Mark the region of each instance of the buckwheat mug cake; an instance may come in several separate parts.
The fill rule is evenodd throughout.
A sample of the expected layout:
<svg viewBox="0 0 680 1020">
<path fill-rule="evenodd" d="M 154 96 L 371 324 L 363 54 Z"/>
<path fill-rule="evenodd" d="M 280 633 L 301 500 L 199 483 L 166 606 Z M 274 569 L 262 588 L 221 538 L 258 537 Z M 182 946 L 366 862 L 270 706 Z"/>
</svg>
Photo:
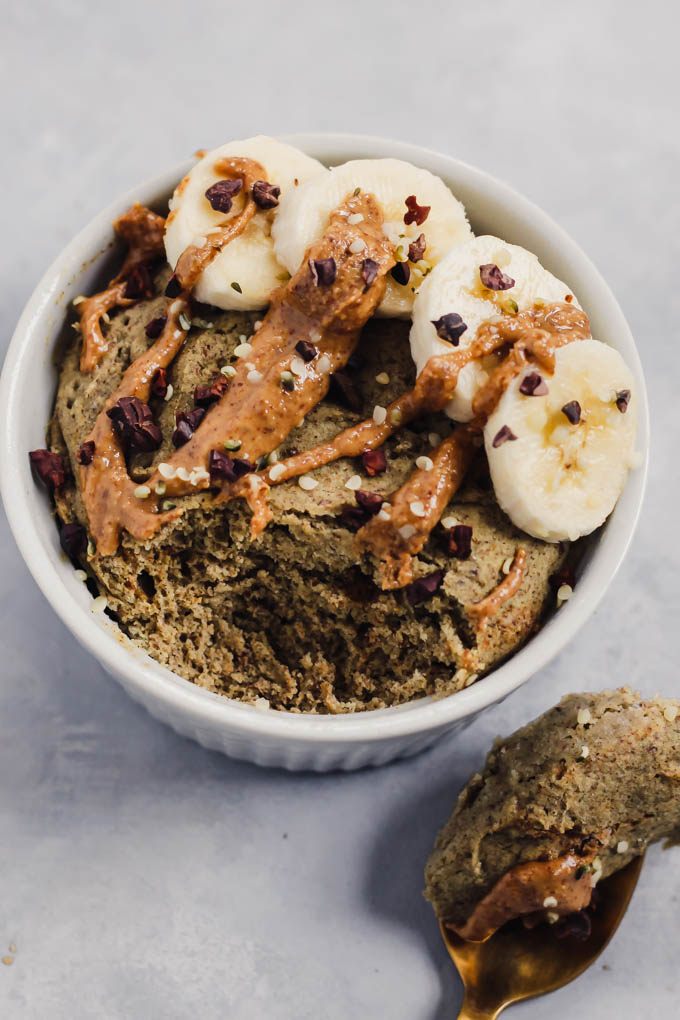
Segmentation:
<svg viewBox="0 0 680 1020">
<path fill-rule="evenodd" d="M 164 210 L 134 205 L 113 224 L 122 248 L 120 266 L 103 290 L 73 300 L 71 340 L 58 351 L 59 384 L 45 447 L 29 454 L 37 475 L 52 493 L 62 545 L 102 610 L 151 657 L 201 687 L 261 707 L 313 713 L 341 713 L 395 706 L 426 695 L 442 697 L 469 686 L 523 645 L 553 609 L 570 596 L 582 538 L 602 526 L 616 504 L 634 460 L 638 394 L 634 377 L 618 351 L 592 337 L 586 307 L 528 251 L 492 235 L 474 236 L 461 203 L 438 176 L 400 159 L 357 159 L 329 169 L 296 148 L 258 136 L 201 155 Z"/>
</svg>

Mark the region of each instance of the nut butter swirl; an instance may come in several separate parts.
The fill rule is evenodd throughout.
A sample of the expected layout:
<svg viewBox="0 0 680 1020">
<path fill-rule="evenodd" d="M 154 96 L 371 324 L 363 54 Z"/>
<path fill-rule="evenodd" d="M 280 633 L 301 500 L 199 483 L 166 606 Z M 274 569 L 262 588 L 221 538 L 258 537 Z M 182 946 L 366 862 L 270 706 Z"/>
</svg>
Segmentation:
<svg viewBox="0 0 680 1020">
<path fill-rule="evenodd" d="M 82 345 L 80 368 L 82 372 L 91 372 L 98 364 L 109 347 L 101 329 L 101 320 L 113 307 L 130 307 L 143 296 L 130 297 L 128 283 L 134 270 L 165 257 L 164 236 L 166 220 L 140 204 L 136 203 L 114 222 L 114 231 L 129 247 L 122 267 L 105 290 L 81 301 L 79 310 Z M 254 160 L 237 158 L 219 160 L 213 169 L 221 178 L 240 179 L 244 182 L 242 192 L 246 197 L 242 211 L 208 234 L 202 246 L 191 245 L 185 250 L 178 261 L 175 273 L 185 292 L 192 289 L 203 271 L 229 241 L 244 231 L 257 208 L 252 198 L 252 185 L 265 175 L 262 166 Z"/>
<path fill-rule="evenodd" d="M 550 896 L 556 903 L 549 909 L 559 916 L 564 916 L 578 911 L 588 906 L 591 900 L 593 888 L 588 866 L 595 858 L 595 851 L 591 850 L 584 853 L 569 853 L 549 861 L 532 861 L 519 864 L 503 875 L 476 906 L 463 925 L 446 924 L 450 928 L 467 941 L 484 941 L 507 922 L 515 918 L 546 911 L 545 902 Z"/>
<path fill-rule="evenodd" d="M 358 456 L 367 451 L 380 447 L 388 438 L 402 427 L 423 414 L 440 412 L 451 399 L 456 387 L 459 373 L 469 362 L 484 354 L 492 353 L 507 341 L 493 335 L 466 349 L 433 357 L 426 364 L 412 389 L 402 394 L 386 408 L 386 419 L 380 425 L 372 419 L 365 420 L 342 431 L 330 441 L 279 462 L 275 485 L 344 457 Z"/>
<path fill-rule="evenodd" d="M 128 251 L 121 270 L 113 278 L 106 289 L 80 302 L 79 311 L 82 345 L 80 368 L 82 372 L 90 372 L 96 367 L 108 348 L 108 344 L 102 333 L 100 321 L 113 307 L 128 307 L 140 299 L 127 296 L 129 278 L 135 269 L 164 257 L 164 232 L 165 220 L 142 205 L 136 203 L 113 223 L 115 233 L 128 245 Z"/>
<path fill-rule="evenodd" d="M 495 409 L 503 394 L 512 381 L 526 369 L 530 357 L 550 373 L 554 372 L 556 350 L 572 342 L 587 339 L 590 335 L 590 325 L 588 317 L 582 310 L 568 303 L 555 303 L 536 310 L 523 312 L 512 318 L 506 318 L 498 322 L 486 322 L 479 327 L 477 336 L 496 335 L 500 332 L 506 343 L 513 343 L 510 351 L 473 398 L 473 413 L 485 422 Z"/>
<path fill-rule="evenodd" d="M 563 312 L 571 326 L 563 332 L 553 332 L 541 325 L 541 346 L 536 345 L 543 363 L 547 364 L 551 351 L 574 339 L 585 339 L 589 334 L 588 320 L 584 313 L 570 305 L 557 304 L 545 307 L 541 312 L 525 312 L 513 318 L 481 324 L 475 341 L 470 347 L 431 357 L 419 375 L 414 388 L 402 394 L 388 406 L 385 422 L 380 425 L 369 419 L 345 429 L 330 441 L 279 462 L 275 485 L 344 457 L 352 457 L 377 448 L 402 427 L 423 414 L 440 412 L 450 401 L 455 390 L 460 372 L 471 361 L 495 352 L 520 338 L 538 322 L 552 324 L 556 318 L 561 322 Z M 523 354 L 524 361 L 513 367 L 513 372 L 491 377 L 489 384 L 493 383 L 493 400 L 487 398 L 488 409 L 484 417 L 491 413 L 508 384 L 522 369 L 527 362 Z M 483 427 L 484 421 L 478 417 L 476 427 Z"/>
<path fill-rule="evenodd" d="M 125 529 L 139 541 L 148 540 L 160 526 L 178 517 L 182 509 L 159 513 L 153 501 L 142 501 L 134 494 L 138 487 L 129 476 L 123 449 L 106 412 L 124 397 L 136 397 L 144 402 L 148 401 L 152 380 L 159 369 L 168 367 L 181 349 L 187 334 L 180 321 L 190 308 L 189 291 L 205 268 L 231 239 L 242 232 L 256 209 L 251 194 L 253 182 L 263 175 L 260 163 L 244 159 L 221 160 L 215 167 L 222 176 L 241 177 L 246 187 L 246 200 L 242 211 L 206 237 L 204 249 L 192 246 L 185 251 L 178 262 L 180 295 L 168 303 L 166 323 L 160 336 L 152 346 L 132 363 L 125 373 L 120 385 L 104 405 L 87 440 L 95 443 L 92 462 L 79 468 L 82 497 L 98 555 L 112 555 L 117 547 L 121 530 Z M 163 249 L 163 220 L 136 203 L 118 222 L 117 231 L 130 240 L 130 252 L 118 276 L 128 275 L 144 253 L 144 262 L 158 245 Z M 86 351 L 86 337 L 83 333 L 83 357 Z M 104 352 L 100 350 L 94 365 Z M 120 224 L 126 224 L 124 234 Z"/>
<path fill-rule="evenodd" d="M 192 244 L 183 251 L 175 265 L 175 275 L 183 290 L 188 292 L 195 287 L 202 273 L 227 244 L 245 231 L 257 208 L 252 196 L 252 188 L 256 181 L 265 179 L 266 173 L 261 164 L 252 159 L 237 157 L 218 159 L 213 168 L 220 178 L 236 180 L 240 179 L 244 183 L 240 193 L 245 196 L 245 202 L 241 211 L 207 234 L 200 245 Z"/>
<path fill-rule="evenodd" d="M 207 414 L 190 440 L 165 461 L 172 471 L 192 472 L 198 467 L 208 468 L 210 450 L 221 449 L 229 436 L 237 436 L 241 442 L 241 456 L 252 462 L 275 449 L 327 393 L 331 374 L 344 366 L 358 343 L 360 331 L 380 303 L 386 286 L 386 274 L 394 263 L 392 248 L 382 233 L 382 215 L 377 201 L 367 193 L 349 198 L 334 212 L 322 239 L 308 251 L 304 262 L 289 282 L 272 295 L 270 308 L 260 328 L 251 339 L 252 351 L 235 365 L 236 371 L 228 390 Z M 313 342 L 317 352 L 312 361 L 305 362 L 291 392 L 282 385 L 282 374 L 290 369 L 299 341 Z M 193 484 L 181 478 L 154 474 L 148 484 L 164 481 L 168 495 L 180 495 L 210 486 L 209 478 Z M 309 262 L 333 258 L 336 268 L 335 281 L 329 285 L 318 284 Z M 362 264 L 368 257 L 378 265 L 376 281 L 367 287 L 361 275 Z M 228 485 L 219 500 L 232 499 L 236 492 Z M 349 249 L 357 239 L 365 243 L 360 252 L 353 252 Z M 362 215 L 360 223 L 349 225 L 348 216 Z M 248 496 L 249 482 L 236 494 Z"/>
<path fill-rule="evenodd" d="M 389 518 L 373 517 L 357 533 L 356 539 L 359 549 L 373 553 L 379 559 L 381 566 L 381 586 L 385 589 L 401 588 L 412 581 L 412 557 L 420 552 L 451 498 L 460 486 L 475 453 L 475 430 L 466 426 L 458 426 L 433 452 L 431 470 L 417 469 L 400 489 L 389 496 Z M 418 508 L 419 514 L 414 513 L 413 506 Z"/>
<path fill-rule="evenodd" d="M 477 632 L 484 630 L 490 617 L 497 613 L 504 603 L 510 599 L 519 590 L 523 577 L 526 560 L 526 551 L 522 548 L 517 548 L 509 570 L 505 578 L 486 596 L 481 600 L 467 607 L 468 614 L 474 621 Z"/>
<path fill-rule="evenodd" d="M 187 302 L 179 297 L 168 306 L 166 324 L 160 336 L 150 348 L 133 362 L 126 371 L 119 387 L 109 398 L 97 418 L 87 441 L 94 441 L 93 459 L 89 465 L 80 467 L 81 494 L 98 555 L 110 555 L 116 551 L 121 529 L 125 529 L 140 542 L 149 539 L 160 526 L 178 517 L 182 510 L 177 509 L 164 513 L 151 513 L 140 499 L 135 496 L 137 485 L 129 476 L 124 451 L 106 412 L 123 397 L 135 397 L 144 402 L 148 400 L 152 381 L 158 369 L 168 367 L 183 344 L 187 334 L 180 324 L 179 317 L 187 307 Z"/>
</svg>

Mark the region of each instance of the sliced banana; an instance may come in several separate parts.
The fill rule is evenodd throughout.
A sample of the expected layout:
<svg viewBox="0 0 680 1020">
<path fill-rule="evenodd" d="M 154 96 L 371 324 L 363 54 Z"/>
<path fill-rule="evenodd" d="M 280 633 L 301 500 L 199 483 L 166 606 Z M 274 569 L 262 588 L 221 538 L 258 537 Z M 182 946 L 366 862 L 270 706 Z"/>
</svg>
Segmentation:
<svg viewBox="0 0 680 1020">
<path fill-rule="evenodd" d="M 277 259 L 292 273 L 298 268 L 308 247 L 321 237 L 333 210 L 357 188 L 374 194 L 383 208 L 385 234 L 396 245 L 398 256 L 408 268 L 409 280 L 402 285 L 389 276 L 385 296 L 379 310 L 382 315 L 409 317 L 413 306 L 414 295 L 429 267 L 437 264 L 452 246 L 473 236 L 464 208 L 440 178 L 426 170 L 400 160 L 387 158 L 350 161 L 332 169 L 328 174 L 311 179 L 298 189 L 290 190 L 283 196 L 272 231 Z M 403 221 L 409 211 L 405 202 L 414 195 L 419 207 L 431 207 L 423 223 Z M 407 263 L 409 245 L 423 233 L 427 246 L 419 266 Z"/>
<path fill-rule="evenodd" d="M 484 429 L 484 441 L 497 502 L 517 527 L 537 538 L 551 542 L 572 541 L 595 530 L 607 519 L 624 487 L 629 469 L 635 465 L 634 447 L 637 417 L 635 380 L 619 352 L 595 339 L 574 342 L 556 351 L 554 375 L 532 366 L 510 384 Z M 545 385 L 524 385 L 524 390 L 548 391 L 540 395 L 524 395 L 520 389 L 523 378 L 538 371 Z"/>
<path fill-rule="evenodd" d="M 257 136 L 243 140 L 230 142 L 210 152 L 199 161 L 177 187 L 169 205 L 171 211 L 166 224 L 165 243 L 167 260 L 173 268 L 183 250 L 191 244 L 200 244 L 203 237 L 241 209 L 244 201 L 242 194 L 234 198 L 232 211 L 227 214 L 213 209 L 204 193 L 220 178 L 214 171 L 215 163 L 221 158 L 239 156 L 255 160 L 264 166 L 268 183 L 281 187 L 281 198 L 315 176 L 329 174 L 323 165 L 296 148 L 267 136 Z M 242 234 L 231 241 L 204 271 L 194 291 L 198 300 L 224 309 L 253 310 L 265 307 L 273 290 L 280 285 L 285 270 L 276 259 L 271 234 L 272 225 L 279 207 L 269 210 L 258 210 Z"/>
<path fill-rule="evenodd" d="M 535 300 L 541 298 L 547 302 L 564 301 L 571 290 L 542 266 L 535 255 L 525 249 L 490 235 L 482 235 L 455 246 L 425 280 L 415 301 L 410 339 L 412 356 L 419 374 L 430 357 L 450 351 L 452 345 L 438 336 L 433 322 L 450 313 L 458 313 L 467 327 L 459 339 L 459 348 L 464 349 L 474 341 L 478 327 L 485 321 L 507 310 L 532 308 Z M 478 388 L 485 383 L 497 360 L 492 356 L 469 364 L 460 373 L 454 398 L 445 410 L 455 421 L 468 422 L 473 417 L 472 400 Z M 514 281 L 514 286 L 504 290 L 491 290 L 482 283 L 480 266 L 496 265 L 503 275 Z"/>
</svg>

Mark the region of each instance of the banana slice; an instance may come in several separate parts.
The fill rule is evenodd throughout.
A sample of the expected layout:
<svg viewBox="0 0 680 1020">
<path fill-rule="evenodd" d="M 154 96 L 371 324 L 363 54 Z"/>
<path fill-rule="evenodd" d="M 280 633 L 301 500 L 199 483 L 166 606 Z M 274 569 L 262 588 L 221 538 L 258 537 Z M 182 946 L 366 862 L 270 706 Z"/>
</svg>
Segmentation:
<svg viewBox="0 0 680 1020">
<path fill-rule="evenodd" d="M 438 336 L 433 322 L 450 313 L 459 314 L 467 328 L 458 339 L 461 350 L 473 343 L 478 328 L 483 322 L 509 308 L 524 310 L 532 307 L 537 297 L 549 302 L 564 300 L 571 290 L 542 266 L 535 255 L 525 249 L 490 235 L 482 235 L 455 246 L 425 280 L 415 301 L 410 339 L 412 356 L 419 374 L 430 357 L 450 351 L 452 345 Z M 491 357 L 470 363 L 461 371 L 454 398 L 445 410 L 456 421 L 466 422 L 472 419 L 472 400 L 478 388 L 485 383 L 497 360 Z M 480 266 L 496 265 L 501 274 L 515 283 L 504 290 L 492 290 L 482 284 Z M 505 288 L 507 279 L 498 281 Z"/>
<path fill-rule="evenodd" d="M 332 169 L 328 174 L 314 178 L 283 196 L 272 231 L 277 259 L 292 273 L 298 268 L 308 247 L 319 239 L 328 223 L 331 212 L 357 188 L 374 194 L 383 208 L 385 235 L 397 246 L 397 254 L 404 264 L 403 275 L 411 274 L 404 284 L 389 276 L 385 296 L 379 309 L 380 313 L 389 316 L 410 317 L 414 296 L 428 267 L 436 265 L 453 245 L 472 236 L 464 208 L 440 178 L 407 162 L 388 158 L 350 161 Z M 425 235 L 426 248 L 418 266 L 407 262 L 409 245 L 418 239 L 421 233 Z M 418 206 L 431 208 L 425 220 L 414 207 L 415 221 L 406 223 L 403 218 L 411 219 L 405 200 L 414 195 Z"/>
<path fill-rule="evenodd" d="M 296 148 L 267 136 L 257 136 L 243 140 L 230 142 L 210 152 L 198 162 L 177 187 L 169 205 L 171 211 L 166 224 L 165 243 L 167 260 L 173 268 L 182 252 L 189 244 L 195 243 L 242 208 L 243 196 L 237 196 L 233 202 L 233 213 L 214 211 L 204 192 L 219 180 L 213 166 L 221 158 L 239 156 L 256 160 L 264 167 L 268 182 L 281 188 L 281 197 L 314 176 L 327 176 L 328 172 L 323 165 Z M 267 306 L 272 290 L 281 285 L 281 277 L 286 271 L 275 258 L 271 229 L 279 207 L 268 210 L 258 210 L 242 234 L 231 241 L 204 271 L 195 289 L 197 300 L 225 309 L 254 310 Z"/>
<path fill-rule="evenodd" d="M 517 527 L 537 538 L 551 542 L 572 541 L 595 530 L 607 519 L 624 487 L 629 469 L 635 464 L 634 449 L 637 416 L 635 380 L 617 350 L 591 339 L 572 343 L 556 351 L 553 376 L 532 366 L 510 384 L 484 429 L 484 441 L 497 502 Z M 524 384 L 524 391 L 537 390 L 533 396 L 521 393 L 522 380 L 536 371 L 543 379 L 537 387 L 535 378 Z"/>
</svg>

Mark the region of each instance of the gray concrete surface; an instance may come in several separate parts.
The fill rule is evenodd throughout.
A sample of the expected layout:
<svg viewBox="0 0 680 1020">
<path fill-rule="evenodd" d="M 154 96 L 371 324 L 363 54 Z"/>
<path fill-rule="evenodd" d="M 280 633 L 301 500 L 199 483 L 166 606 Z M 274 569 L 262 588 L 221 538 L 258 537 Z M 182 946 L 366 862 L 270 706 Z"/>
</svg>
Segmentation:
<svg viewBox="0 0 680 1020">
<path fill-rule="evenodd" d="M 482 717 L 465 734 L 414 760 L 357 775 L 292 776 L 235 763 L 180 739 L 133 704 L 74 643 L 27 575 L 3 519 L 0 534 L 0 957 L 0 1016 L 9 1020 L 123 1018 L 436 1020 L 455 1016 L 461 992 L 420 892 L 423 862 L 436 830 L 491 739 L 525 721 L 569 690 L 629 682 L 650 693 L 678 694 L 678 387 L 679 383 L 678 8 L 659 0 L 486 3 L 279 3 L 151 2 L 86 3 L 80 0 L 3 5 L 0 74 L 3 102 L 1 344 L 6 345 L 21 308 L 44 269 L 71 236 L 112 197 L 193 150 L 261 131 L 349 130 L 407 139 L 449 152 L 496 174 L 541 204 L 584 246 L 611 284 L 631 322 L 648 375 L 655 443 L 648 498 L 634 548 L 601 607 L 569 650 L 502 706 Z M 651 852 L 628 918 L 600 963 L 575 984 L 545 1000 L 519 1006 L 512 1016 L 632 1020 L 645 1012 L 666 1018 L 680 1013 L 677 966 L 680 853 Z"/>
</svg>

